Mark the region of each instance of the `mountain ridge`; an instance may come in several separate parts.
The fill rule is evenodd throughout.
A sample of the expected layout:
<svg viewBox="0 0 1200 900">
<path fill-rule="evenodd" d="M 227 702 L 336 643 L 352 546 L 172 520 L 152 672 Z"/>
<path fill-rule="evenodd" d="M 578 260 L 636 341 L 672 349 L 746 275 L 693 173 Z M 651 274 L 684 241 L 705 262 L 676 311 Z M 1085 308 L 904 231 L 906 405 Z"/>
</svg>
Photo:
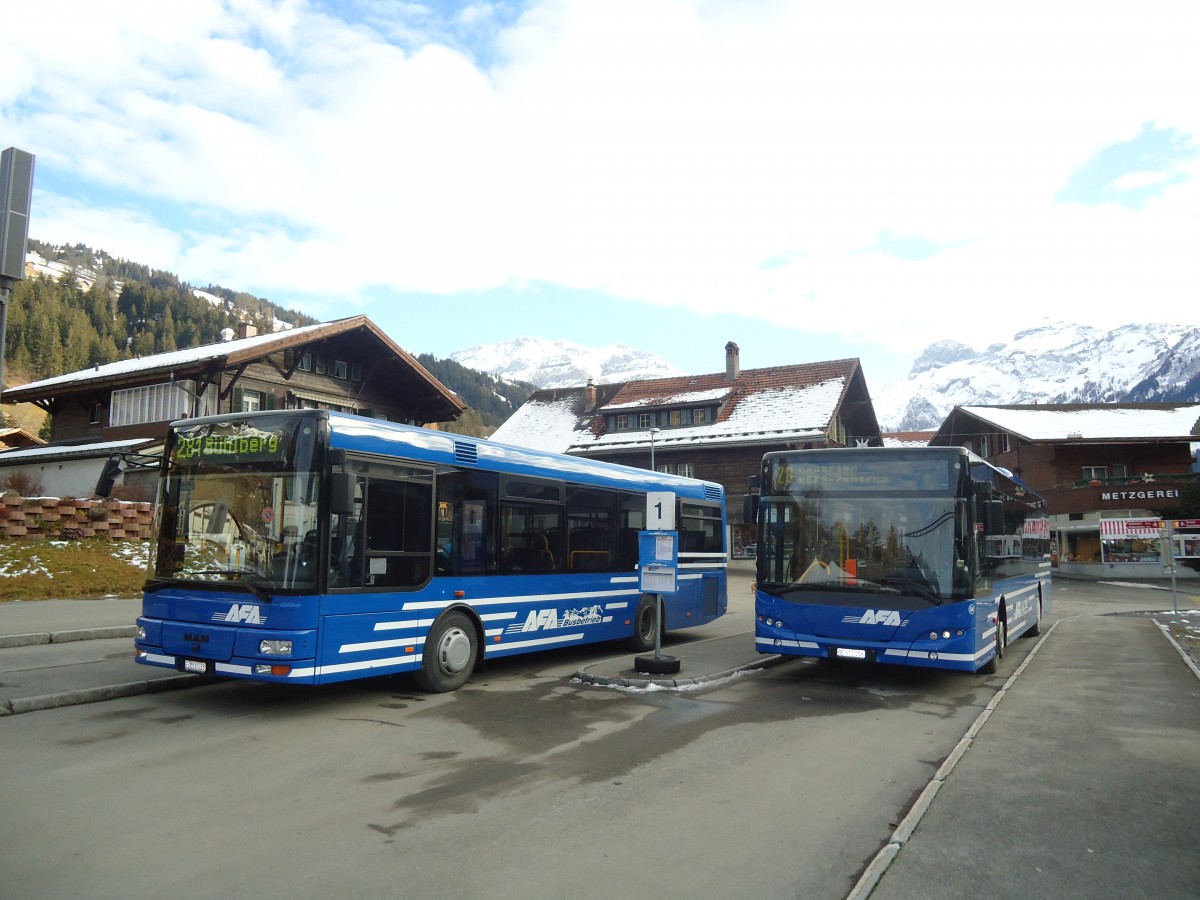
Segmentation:
<svg viewBox="0 0 1200 900">
<path fill-rule="evenodd" d="M 870 390 L 880 427 L 886 432 L 915 432 L 937 428 L 955 406 L 1025 403 L 1200 401 L 1200 327 L 1137 322 L 1110 329 L 1049 319 L 1017 333 L 1007 342 L 995 342 L 980 351 L 958 340 L 933 341 L 918 354 L 907 376 Z M 285 327 L 317 321 L 263 299 L 210 284 L 199 291 L 172 275 L 80 246 L 56 246 L 30 240 L 31 250 L 62 265 L 31 281 L 18 282 L 9 306 L 8 355 L 34 376 L 43 377 L 128 355 L 142 355 L 217 340 L 220 330 L 240 320 Z M 509 417 L 535 389 L 675 377 L 685 374 L 656 354 L 621 343 L 595 349 L 571 341 L 524 337 L 455 351 L 443 361 L 422 353 L 417 360 L 468 404 L 472 413 L 443 428 L 484 437 Z M 86 312 L 99 328 L 99 337 L 80 342 L 89 327 Z M 198 305 L 179 301 L 184 295 L 204 300 Z M 44 321 L 52 310 L 64 323 Z M 183 322 L 182 317 L 203 316 L 203 321 Z"/>
<path fill-rule="evenodd" d="M 870 391 L 881 428 L 887 432 L 918 432 L 936 429 L 955 406 L 1036 403 L 1175 402 L 1200 400 L 1200 327 L 1135 322 L 1109 330 L 1070 322 L 1048 320 L 1016 333 L 1010 342 L 995 342 L 980 352 L 957 340 L 932 342 L 917 356 L 907 376 Z M 599 383 L 667 377 L 683 374 L 654 354 L 622 345 L 598 349 L 563 341 L 523 338 L 452 352 L 450 359 L 499 377 L 517 377 L 540 388 L 581 386 L 590 378 Z"/>
</svg>

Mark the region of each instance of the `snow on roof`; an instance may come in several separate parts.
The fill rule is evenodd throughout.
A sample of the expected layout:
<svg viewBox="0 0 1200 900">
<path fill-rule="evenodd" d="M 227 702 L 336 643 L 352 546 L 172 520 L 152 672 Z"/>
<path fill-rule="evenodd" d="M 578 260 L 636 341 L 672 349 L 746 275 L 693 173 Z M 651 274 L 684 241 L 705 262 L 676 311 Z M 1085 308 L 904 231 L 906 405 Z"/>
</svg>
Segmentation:
<svg viewBox="0 0 1200 900">
<path fill-rule="evenodd" d="M 233 353 L 252 349 L 261 345 L 267 345 L 284 337 L 291 339 L 317 329 L 328 327 L 328 324 L 317 324 L 288 330 L 285 334 L 272 333 L 167 352 L 145 357 L 121 360 L 14 387 L 23 393 L 33 390 L 84 383 L 95 380 L 106 380 L 142 371 L 157 369 L 172 369 L 227 356 Z"/>
<path fill-rule="evenodd" d="M 902 432 L 886 433 L 882 435 L 884 447 L 926 447 L 937 432 L 931 431 L 922 431 L 920 432 Z"/>
<path fill-rule="evenodd" d="M 573 399 L 568 396 L 554 401 L 537 401 L 525 403 L 490 436 L 489 440 L 550 452 L 563 453 L 575 441 L 578 418 L 573 409 Z"/>
<path fill-rule="evenodd" d="M 46 457 L 77 457 L 86 458 L 106 456 L 112 453 L 156 442 L 146 438 L 130 439 L 74 445 L 52 444 L 29 448 L 20 448 L 0 451 L 0 462 L 6 465 L 13 463 L 34 460 Z"/>
<path fill-rule="evenodd" d="M 651 429 L 607 431 L 596 437 L 591 430 L 593 414 L 576 414 L 577 394 L 551 400 L 532 399 L 525 404 L 492 435 L 492 440 L 555 452 L 650 448 L 651 443 L 660 448 L 688 445 L 740 444 L 751 442 L 812 441 L 823 437 L 843 392 L 844 379 L 834 378 L 813 385 L 770 388 L 742 395 L 726 418 L 705 424 L 660 428 L 652 436 Z M 672 395 L 668 398 L 659 398 L 657 405 L 674 404 L 681 395 Z M 617 407 L 603 406 L 602 412 L 611 412 Z M 638 401 L 627 406 L 644 406 L 650 404 Z M 708 395 L 716 392 L 694 392 Z"/>
<path fill-rule="evenodd" d="M 1200 404 L 1160 405 L 1142 405 L 1099 404 L 1086 406 L 1039 406 L 1021 407 L 963 406 L 961 411 L 1031 440 L 1161 439 L 1166 438 L 1186 439 L 1194 434 L 1200 419 Z"/>
<path fill-rule="evenodd" d="M 671 395 L 665 398 L 657 398 L 646 397 L 634 399 L 626 402 L 606 404 L 602 409 L 606 412 L 652 406 L 673 405 L 686 405 L 723 400 L 730 392 L 730 386 L 708 390 L 687 392 Z"/>
</svg>

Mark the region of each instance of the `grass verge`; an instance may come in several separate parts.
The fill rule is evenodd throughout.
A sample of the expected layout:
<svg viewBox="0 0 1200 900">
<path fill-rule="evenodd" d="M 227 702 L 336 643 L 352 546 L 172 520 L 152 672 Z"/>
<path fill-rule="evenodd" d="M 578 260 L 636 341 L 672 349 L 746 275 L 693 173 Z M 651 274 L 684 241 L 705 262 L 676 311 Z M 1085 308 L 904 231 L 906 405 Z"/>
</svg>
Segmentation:
<svg viewBox="0 0 1200 900">
<path fill-rule="evenodd" d="M 145 581 L 148 547 L 148 542 L 117 542 L 105 540 L 48 541 L 0 543 L 0 602 L 22 600 L 93 598 L 109 595 L 138 596 Z"/>
</svg>

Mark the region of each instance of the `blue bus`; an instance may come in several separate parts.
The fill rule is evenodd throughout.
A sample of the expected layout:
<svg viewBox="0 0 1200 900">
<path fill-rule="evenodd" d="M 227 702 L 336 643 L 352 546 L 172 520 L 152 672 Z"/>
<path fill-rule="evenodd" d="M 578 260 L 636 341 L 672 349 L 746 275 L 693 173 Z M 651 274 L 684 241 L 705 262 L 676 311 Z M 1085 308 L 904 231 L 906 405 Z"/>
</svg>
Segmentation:
<svg viewBox="0 0 1200 900">
<path fill-rule="evenodd" d="M 1043 501 L 1010 473 L 959 447 L 911 448 L 871 447 L 773 452 L 763 458 L 757 514 L 759 532 L 756 593 L 756 647 L 758 652 L 994 673 L 1007 643 L 1021 634 L 1036 635 L 1051 603 L 1050 532 Z"/>
<path fill-rule="evenodd" d="M 638 591 L 638 532 L 646 527 L 648 493 L 674 494 L 680 541 L 677 593 L 666 600 L 661 631 L 703 625 L 727 612 L 727 528 L 722 485 L 494 443 L 469 437 L 322 410 L 289 410 L 208 417 L 172 422 L 163 455 L 151 559 L 135 644 L 137 662 L 195 673 L 285 683 L 316 684 L 411 671 L 422 688 L 436 692 L 456 690 L 486 660 L 549 648 L 626 638 L 636 652 L 655 647 L 656 597 Z"/>
</svg>

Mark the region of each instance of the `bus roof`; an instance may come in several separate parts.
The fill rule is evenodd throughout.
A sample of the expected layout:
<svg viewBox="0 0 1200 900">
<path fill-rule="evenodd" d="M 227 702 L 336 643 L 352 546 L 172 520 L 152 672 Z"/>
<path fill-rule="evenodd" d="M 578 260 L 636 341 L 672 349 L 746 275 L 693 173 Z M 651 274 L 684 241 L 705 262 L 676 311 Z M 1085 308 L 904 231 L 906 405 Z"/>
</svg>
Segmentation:
<svg viewBox="0 0 1200 900">
<path fill-rule="evenodd" d="M 329 421 L 330 448 L 392 456 L 400 456 L 428 463 L 473 467 L 531 476 L 556 477 L 619 488 L 673 491 L 680 495 L 717 501 L 724 497 L 724 489 L 721 484 L 607 462 L 504 444 L 479 438 L 410 425 L 368 418 L 330 410 L 279 410 L 222 415 L 172 422 L 170 427 L 190 427 L 209 422 L 227 422 L 249 417 L 257 419 L 306 415 Z"/>
</svg>

